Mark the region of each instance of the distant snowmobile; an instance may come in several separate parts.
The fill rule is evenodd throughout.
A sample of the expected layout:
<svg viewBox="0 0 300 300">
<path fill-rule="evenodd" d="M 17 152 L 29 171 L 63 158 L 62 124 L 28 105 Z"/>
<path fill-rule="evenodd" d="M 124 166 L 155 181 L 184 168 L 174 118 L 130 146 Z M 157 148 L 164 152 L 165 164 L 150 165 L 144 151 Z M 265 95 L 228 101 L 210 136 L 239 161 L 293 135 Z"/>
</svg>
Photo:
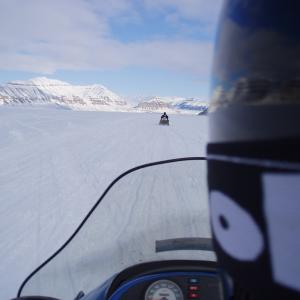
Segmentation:
<svg viewBox="0 0 300 300">
<path fill-rule="evenodd" d="M 165 111 L 164 113 L 161 117 L 159 124 L 160 125 L 169 125 L 169 119 L 167 114 L 166 113 Z"/>
</svg>

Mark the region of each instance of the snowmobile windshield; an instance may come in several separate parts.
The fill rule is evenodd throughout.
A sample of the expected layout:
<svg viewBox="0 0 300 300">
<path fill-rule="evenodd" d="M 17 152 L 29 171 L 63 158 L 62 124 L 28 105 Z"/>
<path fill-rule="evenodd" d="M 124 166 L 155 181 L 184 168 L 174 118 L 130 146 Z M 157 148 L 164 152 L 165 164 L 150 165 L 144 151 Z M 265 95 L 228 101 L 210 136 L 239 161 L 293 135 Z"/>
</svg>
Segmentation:
<svg viewBox="0 0 300 300">
<path fill-rule="evenodd" d="M 98 286 L 110 277 L 128 267 L 139 263 L 158 260 L 182 259 L 215 260 L 215 255 L 211 248 L 206 175 L 206 161 L 199 158 L 163 162 L 156 164 L 151 164 L 131 171 L 114 182 L 94 208 L 72 239 L 47 263 L 29 278 L 21 290 L 21 296 L 32 295 L 50 296 L 61 299 L 73 299 L 81 290 L 87 293 Z"/>
</svg>

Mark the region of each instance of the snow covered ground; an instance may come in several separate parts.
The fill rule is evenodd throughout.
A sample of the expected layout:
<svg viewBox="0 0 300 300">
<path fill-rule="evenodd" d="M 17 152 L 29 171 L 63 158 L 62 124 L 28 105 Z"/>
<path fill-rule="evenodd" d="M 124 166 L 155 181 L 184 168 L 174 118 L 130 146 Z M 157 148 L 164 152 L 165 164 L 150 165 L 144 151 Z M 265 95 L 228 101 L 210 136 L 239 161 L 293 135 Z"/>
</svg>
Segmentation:
<svg viewBox="0 0 300 300">
<path fill-rule="evenodd" d="M 167 127 L 158 126 L 159 114 L 84 112 L 72 111 L 50 108 L 30 108 L 0 107 L 0 193 L 1 197 L 0 216 L 0 299 L 8 299 L 16 295 L 17 289 L 24 278 L 35 267 L 56 250 L 71 233 L 98 198 L 109 182 L 122 172 L 137 165 L 153 161 L 189 156 L 201 156 L 205 154 L 207 123 L 206 117 L 189 115 L 175 115 L 171 117 L 171 126 Z"/>
</svg>

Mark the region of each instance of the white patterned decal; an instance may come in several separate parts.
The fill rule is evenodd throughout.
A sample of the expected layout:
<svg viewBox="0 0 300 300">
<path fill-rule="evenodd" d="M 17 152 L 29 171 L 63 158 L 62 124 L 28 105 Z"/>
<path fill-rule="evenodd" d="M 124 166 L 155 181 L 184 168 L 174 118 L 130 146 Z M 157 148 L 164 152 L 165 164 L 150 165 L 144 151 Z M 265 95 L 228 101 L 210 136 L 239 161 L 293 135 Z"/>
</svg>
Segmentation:
<svg viewBox="0 0 300 300">
<path fill-rule="evenodd" d="M 264 207 L 269 238 L 273 277 L 276 282 L 294 289 L 300 290 L 300 202 L 300 174 L 277 174 L 267 173 L 263 174 L 264 198 Z"/>
<path fill-rule="evenodd" d="M 236 202 L 226 195 L 219 191 L 212 191 L 210 194 L 210 201 L 212 225 L 214 233 L 220 245 L 226 253 L 237 260 L 248 261 L 253 261 L 260 255 L 264 247 L 264 243 L 263 236 L 258 225 L 249 213 L 236 203 Z"/>
</svg>

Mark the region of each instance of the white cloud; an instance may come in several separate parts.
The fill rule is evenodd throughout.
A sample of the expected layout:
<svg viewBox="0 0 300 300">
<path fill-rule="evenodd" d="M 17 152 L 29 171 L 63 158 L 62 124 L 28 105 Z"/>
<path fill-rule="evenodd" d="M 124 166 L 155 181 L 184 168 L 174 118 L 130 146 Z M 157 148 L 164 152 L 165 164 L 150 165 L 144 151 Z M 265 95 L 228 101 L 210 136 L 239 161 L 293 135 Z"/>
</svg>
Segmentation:
<svg viewBox="0 0 300 300">
<path fill-rule="evenodd" d="M 112 0 L 108 1 L 92 0 L 29 0 L 25 1 L 15 0 L 1 0 L 0 7 L 0 68 L 5 69 L 29 71 L 44 73 L 52 73 L 59 69 L 77 70 L 88 69 L 111 69 L 132 66 L 152 66 L 208 77 L 212 52 L 212 45 L 206 42 L 186 40 L 182 39 L 151 40 L 131 43 L 123 43 L 112 38 L 109 23 L 110 18 L 115 18 L 127 21 L 134 21 L 142 16 L 136 8 L 134 0 Z M 208 13 L 215 13 L 215 5 L 207 4 L 209 1 L 195 0 L 180 1 L 176 0 L 144 0 L 147 9 L 166 9 L 167 5 L 173 5 L 176 9 L 175 14 L 180 18 L 203 18 L 202 22 L 209 23 Z M 201 12 L 199 4 L 201 2 L 203 6 Z"/>
<path fill-rule="evenodd" d="M 143 0 L 147 9 L 152 13 L 157 13 L 164 14 L 166 22 L 178 29 L 179 34 L 186 35 L 193 34 L 204 35 L 208 36 L 213 37 L 216 29 L 217 21 L 220 13 L 221 7 L 223 0 L 161 0 Z M 195 26 L 186 25 L 185 22 L 190 21 L 194 22 Z"/>
<path fill-rule="evenodd" d="M 157 10 L 161 12 L 168 11 L 172 10 L 173 14 L 175 12 L 182 18 L 190 20 L 198 21 L 202 23 L 208 23 L 206 24 L 214 23 L 219 14 L 221 6 L 223 0 L 144 0 L 145 4 L 148 9 Z"/>
</svg>

